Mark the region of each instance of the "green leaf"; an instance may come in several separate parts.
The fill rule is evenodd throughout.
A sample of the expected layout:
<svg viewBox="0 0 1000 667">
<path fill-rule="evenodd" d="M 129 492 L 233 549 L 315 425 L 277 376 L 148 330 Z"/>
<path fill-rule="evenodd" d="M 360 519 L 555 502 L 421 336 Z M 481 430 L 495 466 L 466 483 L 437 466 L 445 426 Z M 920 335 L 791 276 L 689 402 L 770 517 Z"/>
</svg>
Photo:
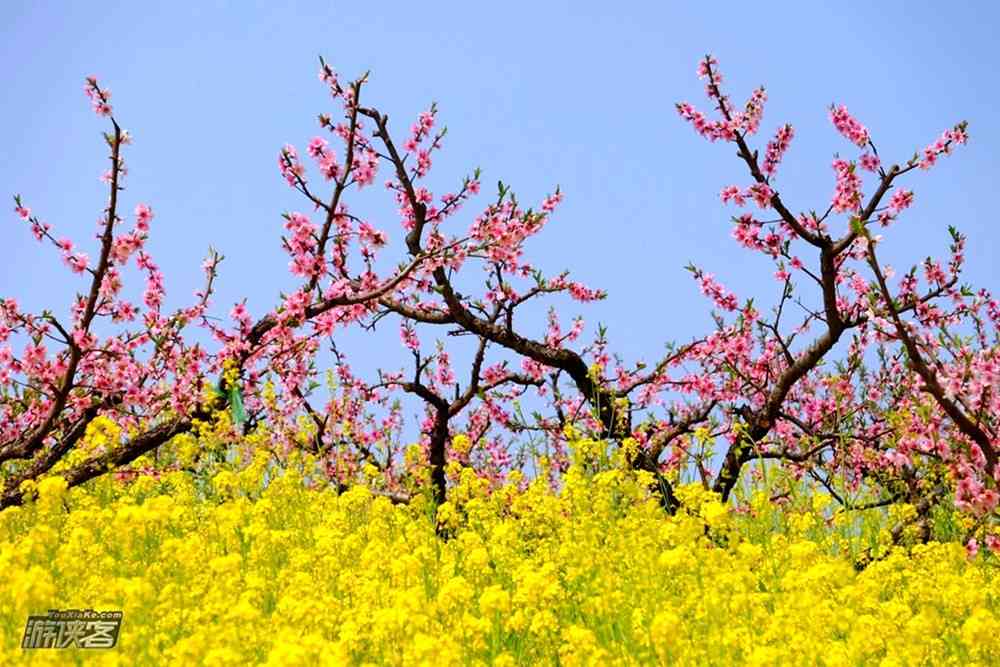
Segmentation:
<svg viewBox="0 0 1000 667">
<path fill-rule="evenodd" d="M 229 393 L 232 416 L 234 423 L 238 428 L 247 420 L 242 398 L 241 390 L 236 386 L 232 386 Z"/>
</svg>

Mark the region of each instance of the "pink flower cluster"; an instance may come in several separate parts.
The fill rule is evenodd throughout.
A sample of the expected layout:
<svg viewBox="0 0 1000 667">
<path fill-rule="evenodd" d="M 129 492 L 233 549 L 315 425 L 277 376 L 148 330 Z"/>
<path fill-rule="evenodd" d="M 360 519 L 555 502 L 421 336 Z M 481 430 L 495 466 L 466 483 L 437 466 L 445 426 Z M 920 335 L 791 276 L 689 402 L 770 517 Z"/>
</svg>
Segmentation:
<svg viewBox="0 0 1000 667">
<path fill-rule="evenodd" d="M 589 288 L 582 283 L 568 280 L 565 277 L 561 276 L 550 281 L 550 287 L 554 290 L 566 290 L 574 300 L 585 303 L 601 300 L 607 297 L 604 290 Z"/>
<path fill-rule="evenodd" d="M 31 230 L 33 235 L 38 241 L 42 241 L 47 237 L 51 238 L 49 234 L 51 227 L 49 224 L 39 221 L 36 217 L 32 216 L 30 208 L 23 206 L 19 197 L 15 197 L 15 212 L 20 218 L 31 225 Z"/>
<path fill-rule="evenodd" d="M 718 140 L 731 141 L 736 138 L 735 124 L 725 120 L 711 121 L 700 111 L 687 102 L 677 103 L 676 108 L 680 116 L 685 120 L 691 123 L 697 133 L 713 142 Z"/>
<path fill-rule="evenodd" d="M 965 123 L 960 123 L 953 128 L 944 132 L 936 141 L 925 148 L 923 152 L 923 156 L 918 165 L 923 169 L 928 169 L 935 164 L 938 158 L 942 155 L 949 155 L 954 144 L 964 144 L 968 141 L 967 127 Z"/>
<path fill-rule="evenodd" d="M 762 171 L 769 176 L 774 174 L 784 154 L 787 150 L 794 136 L 794 130 L 791 124 L 785 124 L 778 129 L 773 139 L 768 143 L 762 167 Z"/>
<path fill-rule="evenodd" d="M 876 154 L 866 152 L 861 155 L 858 161 L 861 168 L 873 173 L 878 170 L 880 166 L 880 160 Z"/>
<path fill-rule="evenodd" d="M 408 322 L 403 322 L 400 326 L 400 338 L 404 346 L 410 350 L 415 351 L 419 350 L 420 344 L 419 339 L 413 326 Z"/>
<path fill-rule="evenodd" d="M 909 207 L 913 201 L 914 195 L 911 190 L 901 189 L 894 193 L 890 200 L 889 207 L 889 212 L 894 215 L 898 215 L 902 211 Z"/>
<path fill-rule="evenodd" d="M 336 160 L 336 155 L 328 149 L 328 144 L 327 140 L 321 137 L 315 137 L 310 142 L 307 149 L 309 155 L 317 161 L 317 166 L 326 180 L 334 180 L 339 178 L 340 174 L 339 167 Z"/>
<path fill-rule="evenodd" d="M 101 116 L 111 116 L 112 112 L 112 108 L 110 104 L 111 94 L 110 89 L 103 89 L 99 87 L 96 77 L 90 75 L 86 80 L 84 88 L 84 92 L 91 101 L 94 112 Z"/>
<path fill-rule="evenodd" d="M 411 127 L 411 134 L 404 146 L 406 150 L 412 152 L 417 150 L 421 142 L 427 137 L 435 122 L 436 108 L 432 107 L 430 110 L 424 111 L 419 114 L 417 122 Z"/>
<path fill-rule="evenodd" d="M 678 103 L 676 109 L 681 117 L 691 123 L 699 134 L 712 141 L 720 140 L 734 141 L 744 135 L 753 135 L 758 131 L 762 117 L 767 95 L 763 87 L 756 88 L 740 112 L 734 109 L 727 98 L 721 91 L 722 76 L 714 57 L 708 55 L 700 62 L 697 70 L 699 78 L 706 79 L 706 95 L 716 103 L 716 107 L 722 116 L 720 120 L 712 121 L 690 104 L 686 102 Z"/>
<path fill-rule="evenodd" d="M 456 385 L 456 378 L 451 363 L 449 354 L 444 350 L 442 345 L 439 345 L 436 357 L 436 380 L 442 387 L 450 387 Z"/>
<path fill-rule="evenodd" d="M 831 106 L 829 117 L 836 129 L 846 138 L 860 148 L 865 148 L 870 142 L 870 136 L 868 130 L 850 114 L 846 106 L 843 105 L 839 106 Z"/>
<path fill-rule="evenodd" d="M 857 175 L 855 164 L 838 158 L 833 161 L 832 166 L 836 175 L 836 183 L 835 190 L 832 200 L 832 207 L 835 212 L 855 212 L 860 208 L 862 199 L 861 187 L 862 183 L 861 178 Z"/>
<path fill-rule="evenodd" d="M 340 85 L 336 72 L 327 64 L 321 61 L 321 67 L 318 75 L 319 79 L 329 87 L 332 97 L 336 99 L 343 94 L 343 90 Z"/>
<path fill-rule="evenodd" d="M 354 156 L 354 163 L 352 173 L 354 180 L 358 187 L 363 187 L 369 185 L 374 182 L 378 169 L 378 155 L 372 148 L 367 148 Z"/>
<path fill-rule="evenodd" d="M 543 212 L 550 213 L 563 201 L 564 196 L 562 192 L 558 190 L 544 199 L 541 208 Z"/>
<path fill-rule="evenodd" d="M 293 212 L 286 215 L 285 229 L 291 234 L 284 241 L 285 248 L 292 258 L 289 267 L 293 275 L 310 278 L 318 275 L 323 268 L 315 255 L 316 243 L 316 227 L 306 215 L 297 212 Z"/>
<path fill-rule="evenodd" d="M 286 144 L 279 153 L 278 163 L 281 174 L 285 179 L 289 185 L 295 187 L 300 181 L 304 181 L 304 177 L 305 171 L 303 166 L 299 161 L 297 152 L 294 146 Z"/>
<path fill-rule="evenodd" d="M 774 193 L 768 185 L 763 183 L 756 183 L 743 190 L 736 186 L 728 186 L 722 189 L 720 193 L 720 198 L 724 204 L 730 201 L 741 207 L 745 205 L 748 199 L 753 199 L 759 208 L 765 209 L 770 207 L 770 203 Z"/>
<path fill-rule="evenodd" d="M 757 132 L 763 115 L 764 105 L 767 99 L 767 95 L 764 87 L 756 88 L 745 106 L 745 109 L 741 118 L 740 126 L 746 133 L 751 135 Z"/>
<path fill-rule="evenodd" d="M 81 273 L 86 270 L 89 260 L 88 255 L 82 252 L 74 253 L 74 245 L 71 240 L 64 238 L 57 241 L 56 244 L 62 251 L 63 261 L 72 269 L 74 273 Z"/>
<path fill-rule="evenodd" d="M 700 271 L 695 271 L 695 277 L 699 281 L 701 292 L 713 300 L 716 305 L 726 311 L 733 311 L 738 308 L 738 304 L 736 296 L 724 288 L 721 284 L 717 282 L 712 274 L 706 274 Z"/>
<path fill-rule="evenodd" d="M 994 489 L 987 487 L 973 475 L 961 477 L 956 487 L 955 506 L 979 516 L 993 512 L 1000 503 L 1000 494 Z"/>
</svg>

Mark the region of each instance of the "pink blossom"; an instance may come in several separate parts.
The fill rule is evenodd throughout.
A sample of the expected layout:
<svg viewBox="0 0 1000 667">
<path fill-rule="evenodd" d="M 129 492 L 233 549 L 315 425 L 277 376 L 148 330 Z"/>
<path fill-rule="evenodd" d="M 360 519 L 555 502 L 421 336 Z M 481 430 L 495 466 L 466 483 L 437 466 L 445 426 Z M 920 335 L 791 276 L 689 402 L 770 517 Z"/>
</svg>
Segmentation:
<svg viewBox="0 0 1000 667">
<path fill-rule="evenodd" d="M 453 386 L 456 381 L 455 375 L 452 369 L 449 354 L 440 348 L 437 355 L 437 381 L 444 386 Z"/>
<path fill-rule="evenodd" d="M 794 129 L 790 124 L 786 124 L 779 128 L 774 137 L 768 144 L 766 150 L 762 170 L 766 175 L 773 175 L 781 161 L 784 154 L 787 150 L 794 135 Z"/>
<path fill-rule="evenodd" d="M 415 172 L 418 177 L 425 177 L 429 171 L 432 165 L 431 154 L 429 150 L 423 149 L 419 149 L 417 152 L 417 166 Z"/>
<path fill-rule="evenodd" d="M 523 358 L 521 364 L 522 370 L 529 376 L 536 380 L 541 380 L 544 376 L 545 367 L 536 361 L 527 358 Z"/>
<path fill-rule="evenodd" d="M 978 542 L 976 538 L 972 538 L 966 543 L 965 547 L 968 559 L 973 559 L 979 553 L 979 546 Z"/>
<path fill-rule="evenodd" d="M 878 157 L 872 153 L 865 152 L 859 158 L 859 164 L 861 168 L 867 171 L 872 172 L 876 172 L 880 165 L 880 161 Z"/>
<path fill-rule="evenodd" d="M 139 203 L 135 209 L 135 214 L 137 218 L 137 228 L 140 232 L 144 233 L 148 232 L 150 222 L 154 216 L 150 207 L 145 204 Z"/>
<path fill-rule="evenodd" d="M 400 338 L 406 348 L 415 351 L 419 350 L 419 340 L 413 327 L 408 323 L 404 322 L 400 328 Z"/>
<path fill-rule="evenodd" d="M 733 126 L 725 120 L 709 121 L 703 114 L 687 102 L 676 104 L 676 109 L 681 117 L 691 123 L 699 134 L 713 142 L 720 139 L 730 141 L 734 139 L 736 135 Z"/>
<path fill-rule="evenodd" d="M 919 166 L 923 169 L 927 169 L 934 165 L 940 155 L 949 155 L 954 144 L 965 144 L 968 138 L 967 129 L 967 124 L 963 121 L 950 130 L 945 131 L 934 143 L 926 147 L 923 152 L 923 157 L 919 162 Z"/>
<path fill-rule="evenodd" d="M 339 87 L 336 73 L 330 66 L 324 63 L 321 66 L 319 73 L 319 80 L 330 85 L 331 90 L 335 90 Z"/>
<path fill-rule="evenodd" d="M 411 134 L 404 146 L 407 151 L 411 152 L 416 151 L 419 145 L 426 137 L 434 124 L 434 117 L 437 109 L 433 106 L 430 110 L 424 111 L 419 114 L 417 122 L 411 127 Z"/>
<path fill-rule="evenodd" d="M 840 159 L 835 159 L 832 165 L 837 177 L 835 191 L 832 201 L 833 211 L 838 212 L 854 212 L 860 208 L 862 196 L 861 191 L 861 178 L 856 174 L 855 165 Z"/>
<path fill-rule="evenodd" d="M 69 267 L 73 270 L 74 273 L 81 273 L 86 270 L 89 260 L 87 254 L 83 253 L 78 253 L 74 254 L 68 254 L 63 257 Z"/>
<path fill-rule="evenodd" d="M 251 319 L 244 302 L 235 304 L 230 313 L 230 317 L 239 324 L 241 331 L 249 331 L 251 324 Z"/>
<path fill-rule="evenodd" d="M 356 183 L 361 187 L 371 184 L 374 180 L 376 176 L 378 164 L 378 155 L 372 149 L 367 149 L 360 155 L 356 156 L 356 160 L 353 173 Z"/>
<path fill-rule="evenodd" d="M 606 294 L 603 290 L 597 290 L 588 288 L 581 283 L 574 282 L 569 284 L 568 288 L 571 296 L 574 300 L 582 302 L 587 302 L 599 300 L 605 298 Z"/>
<path fill-rule="evenodd" d="M 328 145 L 328 141 L 321 137 L 314 137 L 308 145 L 307 150 L 308 154 L 313 158 L 317 158 L 325 154 Z"/>
<path fill-rule="evenodd" d="M 321 268 L 314 253 L 316 245 L 316 227 L 306 215 L 297 212 L 287 213 L 285 228 L 291 233 L 285 242 L 285 247 L 291 256 L 290 269 L 293 274 L 305 277 L 315 276 Z"/>
<path fill-rule="evenodd" d="M 774 194 L 770 187 L 763 183 L 756 183 L 747 189 L 746 195 L 752 197 L 759 208 L 766 209 L 770 207 L 770 201 Z"/>
<path fill-rule="evenodd" d="M 723 188 L 720 193 L 720 197 L 723 203 L 725 204 L 732 200 L 737 206 L 745 206 L 746 200 L 739 187 L 734 185 L 731 185 Z"/>
<path fill-rule="evenodd" d="M 839 132 L 846 138 L 860 148 L 864 148 L 870 143 L 870 137 L 867 129 L 852 117 L 845 106 L 841 105 L 840 107 L 832 106 L 829 113 L 831 121 Z"/>
<path fill-rule="evenodd" d="M 913 192 L 909 190 L 897 190 L 889 201 L 889 210 L 893 215 L 897 215 L 911 205 L 913 201 Z"/>
<path fill-rule="evenodd" d="M 564 198 L 563 192 L 557 190 L 556 192 L 548 196 L 544 199 L 541 207 L 544 212 L 552 212 Z M 478 190 L 478 183 L 477 188 Z"/>
<path fill-rule="evenodd" d="M 752 135 L 756 133 L 759 127 L 762 118 L 764 106 L 767 99 L 765 88 L 761 87 L 755 90 L 746 104 L 741 121 L 741 125 L 743 129 L 747 134 Z"/>
<path fill-rule="evenodd" d="M 112 112 L 112 108 L 109 102 L 111 97 L 111 91 L 107 89 L 101 89 L 98 84 L 96 77 L 90 76 L 86 78 L 86 83 L 84 89 L 85 94 L 91 99 L 94 111 L 99 115 L 104 116 L 110 116 Z"/>
<path fill-rule="evenodd" d="M 278 164 L 281 173 L 290 186 L 295 186 L 300 180 L 304 180 L 304 168 L 298 160 L 298 155 L 294 146 L 286 144 L 279 154 Z"/>
<path fill-rule="evenodd" d="M 727 291 L 724 287 L 714 280 L 713 274 L 704 274 L 700 272 L 696 272 L 696 278 L 699 280 L 702 293 L 712 298 L 716 305 L 728 311 L 732 311 L 737 309 L 737 300 L 735 296 Z"/>
</svg>

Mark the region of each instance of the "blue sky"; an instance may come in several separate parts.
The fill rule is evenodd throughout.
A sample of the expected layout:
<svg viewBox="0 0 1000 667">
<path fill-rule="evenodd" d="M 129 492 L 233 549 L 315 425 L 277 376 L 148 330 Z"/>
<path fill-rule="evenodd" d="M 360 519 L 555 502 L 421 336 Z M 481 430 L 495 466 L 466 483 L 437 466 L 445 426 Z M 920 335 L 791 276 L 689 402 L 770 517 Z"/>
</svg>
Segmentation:
<svg viewBox="0 0 1000 667">
<path fill-rule="evenodd" d="M 782 122 L 794 123 L 797 133 L 776 185 L 795 210 L 825 209 L 833 188 L 832 155 L 857 153 L 833 130 L 826 116 L 830 102 L 845 103 L 870 130 L 885 160 L 904 159 L 962 118 L 970 122 L 971 142 L 929 173 L 916 173 L 908 181 L 917 203 L 887 235 L 881 257 L 898 267 L 947 251 L 947 225 L 954 224 L 970 236 L 967 280 L 1000 291 L 1000 275 L 992 250 L 1000 241 L 994 210 L 1000 145 L 995 37 L 1000 24 L 995 6 L 945 11 L 939 3 L 819 3 L 751 4 L 476 2 L 283 3 L 264 2 L 112 3 L 7 3 L 0 33 L 1 137 L 7 158 L 0 165 L 0 191 L 18 194 L 61 234 L 87 244 L 107 193 L 98 179 L 107 162 L 99 134 L 106 126 L 91 112 L 81 90 L 84 76 L 94 74 L 113 91 L 116 116 L 136 137 L 128 152 L 127 210 L 145 201 L 157 212 L 149 247 L 166 274 L 169 305 L 185 304 L 201 281 L 199 265 L 209 244 L 225 253 L 215 312 L 223 316 L 244 295 L 255 317 L 274 304 L 278 291 L 293 284 L 278 243 L 284 210 L 308 210 L 277 174 L 276 153 L 286 141 L 303 147 L 317 132 L 315 114 L 333 109 L 315 74 L 320 53 L 346 78 L 372 70 L 366 101 L 384 110 L 401 133 L 434 100 L 449 134 L 430 181 L 436 192 L 450 191 L 478 165 L 488 193 L 499 178 L 532 203 L 560 184 L 566 201 L 530 250 L 538 265 L 552 273 L 568 267 L 578 279 L 609 291 L 608 301 L 590 306 L 560 305 L 610 326 L 611 348 L 631 360 L 654 357 L 665 342 L 697 335 L 710 326 L 709 305 L 682 267 L 693 260 L 739 293 L 768 308 L 779 294 L 770 263 L 741 250 L 729 237 L 731 213 L 717 198 L 722 185 L 749 183 L 730 146 L 706 143 L 678 118 L 672 104 L 683 99 L 707 107 L 694 67 L 706 51 L 717 55 L 735 101 L 763 83 L 770 93 L 760 144 Z M 62 268 L 55 253 L 38 245 L 15 216 L 12 203 L 0 230 L 6 260 L 0 267 L 0 296 L 15 296 L 28 307 L 63 306 L 83 281 Z M 406 359 L 393 327 L 385 338 L 352 337 L 347 349 L 360 369 L 373 369 L 389 345 L 401 364 Z M 402 235 L 389 207 L 376 204 L 369 211 L 398 243 Z"/>
</svg>

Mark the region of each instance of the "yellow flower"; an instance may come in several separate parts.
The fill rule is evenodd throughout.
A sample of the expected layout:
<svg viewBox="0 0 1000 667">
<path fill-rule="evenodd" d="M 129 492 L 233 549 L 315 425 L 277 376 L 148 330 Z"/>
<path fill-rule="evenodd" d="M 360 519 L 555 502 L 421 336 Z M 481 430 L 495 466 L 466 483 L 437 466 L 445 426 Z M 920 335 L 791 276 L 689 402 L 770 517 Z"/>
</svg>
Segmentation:
<svg viewBox="0 0 1000 667">
<path fill-rule="evenodd" d="M 728 508 L 718 501 L 712 500 L 702 505 L 701 510 L 701 514 L 705 521 L 710 526 L 718 526 L 724 522 L 728 515 Z"/>
<path fill-rule="evenodd" d="M 479 609 L 484 616 L 492 616 L 496 614 L 506 614 L 510 609 L 510 594 L 499 585 L 494 584 L 486 588 L 479 598 Z"/>
<path fill-rule="evenodd" d="M 453 451 L 459 454 L 468 454 L 472 445 L 470 438 L 464 434 L 458 434 L 452 438 L 452 444 L 451 446 Z"/>
<path fill-rule="evenodd" d="M 967 648 L 975 654 L 986 655 L 994 653 L 1000 658 L 1000 620 L 990 611 L 986 609 L 976 609 L 963 624 L 961 628 L 961 637 Z"/>
<path fill-rule="evenodd" d="M 573 465 L 555 488 L 544 475 L 513 473 L 500 488 L 462 466 L 449 488 L 449 500 L 436 509 L 419 492 L 410 504 L 395 504 L 373 492 L 367 479 L 343 492 L 326 483 L 317 460 L 272 449 L 266 429 L 239 443 L 220 465 L 205 456 L 198 472 L 176 471 L 121 484 L 109 476 L 69 489 L 58 475 L 23 486 L 40 500 L 0 512 L 0 626 L 23 629 L 26 617 L 53 607 L 123 609 L 130 619 L 114 652 L 94 657 L 99 664 L 311 665 L 722 664 L 1000 664 L 1000 580 L 990 553 L 970 561 L 961 543 L 930 543 L 891 549 L 891 521 L 912 511 L 902 506 L 887 515 L 837 512 L 833 529 L 821 520 L 830 499 L 802 485 L 792 511 L 772 505 L 766 489 L 751 487 L 747 512 L 732 507 L 698 482 L 674 484 L 683 509 L 672 515 L 662 509 L 643 478 L 623 465 L 627 441 L 609 457 L 605 441 L 575 437 L 570 446 L 591 456 L 587 466 Z M 142 465 L 173 464 L 177 451 L 223 443 L 209 423 L 201 435 L 178 440 Z M 0 665 L 24 660 L 18 631 L 0 639 Z M 407 485 L 424 470 L 422 449 L 407 449 Z M 870 547 L 875 559 L 857 573 L 855 558 Z M 41 665 L 60 660 L 56 654 L 37 654 Z M 104 426 L 93 438 L 111 438 Z"/>
<path fill-rule="evenodd" d="M 64 496 L 68 488 L 68 483 L 62 476 L 51 476 L 42 479 L 38 484 L 37 488 L 40 501 L 58 502 Z"/>
</svg>

